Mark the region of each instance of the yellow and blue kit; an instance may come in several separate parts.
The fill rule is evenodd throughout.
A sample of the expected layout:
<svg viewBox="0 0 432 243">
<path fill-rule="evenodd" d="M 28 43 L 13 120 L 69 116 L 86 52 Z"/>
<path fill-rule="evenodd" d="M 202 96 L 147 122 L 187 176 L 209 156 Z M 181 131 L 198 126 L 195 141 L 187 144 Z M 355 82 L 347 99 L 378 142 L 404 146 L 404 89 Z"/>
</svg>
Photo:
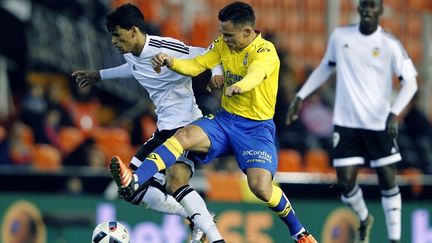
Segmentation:
<svg viewBox="0 0 432 243">
<path fill-rule="evenodd" d="M 225 79 L 224 88 L 233 85 L 240 87 L 243 93 L 230 96 L 222 96 L 222 104 L 223 110 L 194 122 L 193 124 L 200 126 L 207 134 L 211 142 L 211 147 L 205 158 L 201 158 L 203 163 L 208 163 L 214 158 L 229 154 L 234 154 L 241 169 L 245 171 L 249 168 L 264 168 L 274 174 L 277 168 L 277 154 L 275 144 L 275 126 L 273 120 L 277 93 L 280 62 L 274 44 L 262 38 L 260 33 L 252 42 L 240 52 L 231 51 L 224 41 L 222 36 L 215 40 L 212 45 L 205 54 L 188 60 L 174 59 L 171 69 L 179 73 L 190 76 L 194 76 L 219 64 L 223 66 Z"/>
</svg>

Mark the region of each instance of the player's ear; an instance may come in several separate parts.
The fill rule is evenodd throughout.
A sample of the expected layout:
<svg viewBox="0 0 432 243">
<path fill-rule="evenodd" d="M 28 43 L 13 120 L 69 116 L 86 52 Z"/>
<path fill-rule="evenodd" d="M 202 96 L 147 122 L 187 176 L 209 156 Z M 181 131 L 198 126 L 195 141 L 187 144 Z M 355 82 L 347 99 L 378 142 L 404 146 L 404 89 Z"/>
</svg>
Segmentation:
<svg viewBox="0 0 432 243">
<path fill-rule="evenodd" d="M 248 38 L 251 34 L 252 33 L 252 29 L 250 28 L 245 28 L 243 31 L 243 36 L 244 38 Z"/>
<path fill-rule="evenodd" d="M 134 26 L 132 26 L 131 31 L 132 35 L 135 36 L 137 35 L 139 31 L 140 31 L 138 27 Z"/>
</svg>

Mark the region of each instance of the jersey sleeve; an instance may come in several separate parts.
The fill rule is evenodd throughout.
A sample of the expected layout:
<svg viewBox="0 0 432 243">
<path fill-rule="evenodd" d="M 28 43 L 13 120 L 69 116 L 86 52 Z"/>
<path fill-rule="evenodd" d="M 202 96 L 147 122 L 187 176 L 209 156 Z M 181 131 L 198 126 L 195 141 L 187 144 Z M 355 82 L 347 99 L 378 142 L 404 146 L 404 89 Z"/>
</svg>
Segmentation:
<svg viewBox="0 0 432 243">
<path fill-rule="evenodd" d="M 183 75 L 190 76 L 196 76 L 203 72 L 203 71 L 207 69 L 211 69 L 221 63 L 220 56 L 220 37 L 214 41 L 210 47 L 205 50 L 203 54 L 199 55 L 192 59 L 182 59 L 174 58 L 172 67 L 169 68 Z"/>
<path fill-rule="evenodd" d="M 247 73 L 243 79 L 233 85 L 240 88 L 244 92 L 251 90 L 262 82 L 264 79 L 272 74 L 280 63 L 278 56 L 274 47 L 272 46 L 262 46 L 256 49 L 256 53 L 252 57 L 251 63 L 248 67 Z"/>
<path fill-rule="evenodd" d="M 392 64 L 393 73 L 400 78 L 405 79 L 409 77 L 413 77 L 417 76 L 417 72 L 413 63 L 408 54 L 402 45 L 398 40 L 394 39 L 394 41 L 392 44 L 393 53 L 392 60 L 391 64 Z"/>
<path fill-rule="evenodd" d="M 400 42 L 395 39 L 392 47 L 393 49 L 392 66 L 393 72 L 399 79 L 401 83 L 401 88 L 394 102 L 391 107 L 391 112 L 394 114 L 399 115 L 402 111 L 408 104 L 416 92 L 418 88 L 416 79 L 417 73 L 415 67 L 407 53 Z"/>
<path fill-rule="evenodd" d="M 123 78 L 131 78 L 134 76 L 133 75 L 128 63 L 125 63 L 125 64 L 115 67 L 107 69 L 103 69 L 99 71 L 100 75 L 102 80 L 116 79 Z"/>
<path fill-rule="evenodd" d="M 336 65 L 337 62 L 336 57 L 336 37 L 338 33 L 337 29 L 335 29 L 330 36 L 328 41 L 325 54 L 322 61 L 332 66 Z"/>
</svg>

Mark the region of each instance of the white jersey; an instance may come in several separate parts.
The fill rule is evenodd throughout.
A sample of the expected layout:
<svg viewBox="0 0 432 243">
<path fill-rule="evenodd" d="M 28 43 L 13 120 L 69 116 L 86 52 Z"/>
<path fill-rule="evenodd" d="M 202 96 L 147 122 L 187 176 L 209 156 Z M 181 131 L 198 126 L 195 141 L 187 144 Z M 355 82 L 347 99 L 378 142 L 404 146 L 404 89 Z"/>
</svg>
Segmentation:
<svg viewBox="0 0 432 243">
<path fill-rule="evenodd" d="M 370 35 L 363 35 L 359 30 L 359 25 L 336 28 L 330 37 L 326 53 L 320 65 L 336 66 L 336 96 L 334 110 L 334 124 L 339 126 L 372 130 L 384 130 L 387 117 L 390 111 L 398 115 L 415 93 L 416 87 L 415 80 L 416 72 L 415 67 L 398 40 L 379 26 L 377 30 Z M 411 88 L 397 97 L 398 101 L 391 108 L 392 78 L 393 73 L 403 82 L 409 80 Z M 312 92 L 310 88 L 303 87 L 299 94 L 302 99 Z"/>
<path fill-rule="evenodd" d="M 201 117 L 203 112 L 197 106 L 192 87 L 192 82 L 191 77 L 184 76 L 172 71 L 163 66 L 160 73 L 155 72 L 151 63 L 151 58 L 155 55 L 161 52 L 165 53 L 175 58 L 185 59 L 193 58 L 198 55 L 202 54 L 205 50 L 204 48 L 188 46 L 178 40 L 171 38 L 147 35 L 146 42 L 140 56 L 135 56 L 131 53 L 123 54 L 127 63 L 121 66 L 109 69 L 101 70 L 100 73 L 103 80 L 108 79 L 134 77 L 148 92 L 150 98 L 156 107 L 155 112 L 157 116 L 157 126 L 159 130 L 170 130 L 184 126 Z"/>
</svg>

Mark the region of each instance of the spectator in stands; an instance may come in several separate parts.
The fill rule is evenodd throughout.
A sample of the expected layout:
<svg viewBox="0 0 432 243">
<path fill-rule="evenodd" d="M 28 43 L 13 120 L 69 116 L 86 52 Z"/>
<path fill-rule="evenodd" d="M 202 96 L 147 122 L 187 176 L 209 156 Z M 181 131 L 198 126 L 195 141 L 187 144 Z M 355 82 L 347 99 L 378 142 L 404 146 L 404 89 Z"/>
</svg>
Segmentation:
<svg viewBox="0 0 432 243">
<path fill-rule="evenodd" d="M 382 204 L 385 215 L 389 242 L 401 242 L 401 208 L 402 201 L 400 192 L 395 180 L 396 168 L 395 163 L 402 159 L 395 139 L 398 133 L 398 116 L 409 102 L 417 90 L 416 77 L 417 73 L 411 60 L 400 43 L 394 36 L 383 30 L 379 24 L 379 19 L 383 12 L 383 0 L 359 0 L 358 11 L 360 18 L 359 24 L 336 28 L 330 37 L 325 56 L 319 65 L 308 79 L 290 105 L 287 118 L 288 124 L 297 118 L 302 101 L 328 79 L 335 68 L 336 72 L 336 99 L 334 108 L 333 165 L 336 169 L 339 186 L 342 192 L 341 200 L 355 211 L 361 222 L 357 235 L 356 242 L 369 242 L 369 235 L 373 222 L 373 218 L 366 206 L 361 189 L 356 182 L 356 178 L 359 165 L 365 164 L 365 160 L 370 160 L 370 167 L 375 169 L 377 174 L 382 197 Z M 392 74 L 396 75 L 400 80 L 402 87 L 394 103 L 390 104 L 392 85 Z"/>
<path fill-rule="evenodd" d="M 9 146 L 9 153 L 12 163 L 16 165 L 29 165 L 32 161 L 31 147 L 33 143 L 33 137 L 32 130 L 21 121 L 16 121 L 13 125 L 10 133 L 8 138 Z"/>
<path fill-rule="evenodd" d="M 48 108 L 48 103 L 45 97 L 45 89 L 43 85 L 39 83 L 29 83 L 29 91 L 24 97 L 22 102 L 21 117 L 22 121 L 27 125 L 30 126 L 33 131 L 34 135 L 35 142 L 44 142 L 43 133 L 43 121 Z"/>
<path fill-rule="evenodd" d="M 43 137 L 41 143 L 46 143 L 51 145 L 59 149 L 61 145 L 60 144 L 59 132 L 60 124 L 61 117 L 59 112 L 55 110 L 48 110 L 43 120 L 42 134 Z"/>
</svg>

